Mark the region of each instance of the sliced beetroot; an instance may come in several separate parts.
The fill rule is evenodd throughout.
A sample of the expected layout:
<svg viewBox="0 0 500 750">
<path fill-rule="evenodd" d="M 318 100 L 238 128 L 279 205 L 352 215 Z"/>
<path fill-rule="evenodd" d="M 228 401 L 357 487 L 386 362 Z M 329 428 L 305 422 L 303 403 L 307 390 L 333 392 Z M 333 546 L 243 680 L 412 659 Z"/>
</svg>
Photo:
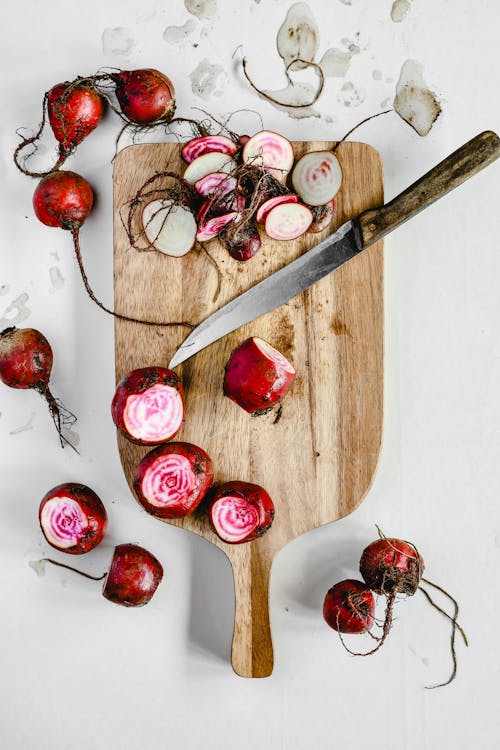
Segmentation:
<svg viewBox="0 0 500 750">
<path fill-rule="evenodd" d="M 293 149 L 290 141 L 281 135 L 272 131 L 262 130 L 253 135 L 244 145 L 242 154 L 243 162 L 263 168 L 274 176 L 279 182 L 284 182 L 288 173 L 293 165 L 294 159 Z"/>
<path fill-rule="evenodd" d="M 318 233 L 327 228 L 333 219 L 335 205 L 335 201 L 333 199 L 326 204 L 321 206 L 311 207 L 313 218 L 313 220 L 308 230 L 309 233 Z"/>
<path fill-rule="evenodd" d="M 42 531 L 48 543 L 56 549 L 71 554 L 83 554 L 94 548 L 102 541 L 107 529 L 107 514 L 104 506 L 100 499 L 93 490 L 83 484 L 71 483 L 65 483 L 52 488 L 42 499 L 39 510 L 39 520 Z"/>
<path fill-rule="evenodd" d="M 296 239 L 308 230 L 312 222 L 313 218 L 311 210 L 306 206 L 299 203 L 293 203 L 287 202 L 276 206 L 268 212 L 265 222 L 265 229 L 266 233 L 270 238 L 282 241 Z"/>
<path fill-rule="evenodd" d="M 261 204 L 256 214 L 256 221 L 259 223 L 265 223 L 267 216 L 272 209 L 278 205 L 285 203 L 298 203 L 298 196 L 294 194 L 287 194 L 280 196 L 272 197 Z"/>
<path fill-rule="evenodd" d="M 149 513 L 160 518 L 180 518 L 192 513 L 202 500 L 213 481 L 213 465 L 211 459 L 201 448 L 189 443 L 178 442 L 165 444 L 148 453 L 137 466 L 134 476 L 133 485 L 138 500 Z"/>
<path fill-rule="evenodd" d="M 182 257 L 192 249 L 196 236 L 196 221 L 192 212 L 188 207 L 181 205 L 176 205 L 170 200 L 158 199 L 145 204 L 142 214 L 142 223 L 145 235 L 151 246 L 163 253 L 172 257 Z"/>
<path fill-rule="evenodd" d="M 111 565 L 104 583 L 102 593 L 105 598 L 114 603 L 129 607 L 144 606 L 151 600 L 163 577 L 163 568 L 159 561 L 148 551 L 139 545 L 127 543 L 116 546 L 113 555 Z"/>
<path fill-rule="evenodd" d="M 116 426 L 126 438 L 135 443 L 143 445 L 154 445 L 163 443 L 175 436 L 182 426 L 184 415 L 184 402 L 182 385 L 175 372 L 161 367 L 148 367 L 134 370 L 125 375 L 119 383 L 112 401 L 111 411 L 113 420 Z"/>
<path fill-rule="evenodd" d="M 55 85 L 47 94 L 47 111 L 50 124 L 56 138 L 60 145 L 60 155 L 64 159 L 94 130 L 101 121 L 104 109 L 102 97 L 94 88 L 84 83 L 66 82 Z"/>
<path fill-rule="evenodd" d="M 263 535 L 272 525 L 275 513 L 273 501 L 267 492 L 261 486 L 241 481 L 231 481 L 220 486 L 214 496 L 209 509 L 209 519 L 212 527 L 216 534 L 224 541 L 231 544 L 237 544 L 251 541 Z"/>
<path fill-rule="evenodd" d="M 237 143 L 227 136 L 217 135 L 209 135 L 197 138 L 191 140 L 184 145 L 181 151 L 181 156 L 188 164 L 192 162 L 197 158 L 207 153 L 214 153 L 214 152 L 226 154 L 232 156 L 238 151 L 239 147 Z"/>
<path fill-rule="evenodd" d="M 270 407 L 285 397 L 295 378 L 295 370 L 288 360 L 277 350 L 261 338 L 251 337 L 242 342 L 232 353 L 226 366 L 223 386 L 224 394 L 249 413 L 257 413 Z"/>
<path fill-rule="evenodd" d="M 196 191 L 203 197 L 209 197 L 216 196 L 221 198 L 236 189 L 237 181 L 233 176 L 223 172 L 214 172 L 206 175 L 194 183 Z"/>
<path fill-rule="evenodd" d="M 371 629 L 374 623 L 375 609 L 375 602 L 373 594 L 369 587 L 361 581 L 349 579 L 335 584 L 326 594 L 323 607 L 323 615 L 326 622 L 330 627 L 338 632 L 354 634 L 362 633 Z"/>
<path fill-rule="evenodd" d="M 205 220 L 200 225 L 196 235 L 196 239 L 201 242 L 210 240 L 218 236 L 219 233 L 230 223 L 235 220 L 239 214 L 235 211 L 231 211 L 231 212 Z"/>
<path fill-rule="evenodd" d="M 198 157 L 187 166 L 184 174 L 184 178 L 188 183 L 193 184 L 210 174 L 215 172 L 230 173 L 236 168 L 236 163 L 231 156 L 218 152 L 210 152 Z"/>
<path fill-rule="evenodd" d="M 321 206 L 332 200 L 340 188 L 342 181 L 342 171 L 337 157 L 330 151 L 313 151 L 305 154 L 296 162 L 292 174 L 292 182 L 294 189 L 303 202 L 311 206 Z"/>
</svg>

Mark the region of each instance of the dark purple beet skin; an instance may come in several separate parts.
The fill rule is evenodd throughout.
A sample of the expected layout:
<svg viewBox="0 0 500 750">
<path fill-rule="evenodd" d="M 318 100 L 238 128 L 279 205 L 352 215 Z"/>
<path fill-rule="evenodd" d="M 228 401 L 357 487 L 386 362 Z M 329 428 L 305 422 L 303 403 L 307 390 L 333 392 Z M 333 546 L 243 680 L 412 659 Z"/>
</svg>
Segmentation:
<svg viewBox="0 0 500 750">
<path fill-rule="evenodd" d="M 208 454 L 196 445 L 182 442 L 170 442 L 151 451 L 139 462 L 134 475 L 133 486 L 138 500 L 148 513 L 160 518 L 181 518 L 193 512 L 200 503 L 213 482 L 213 464 Z"/>
<path fill-rule="evenodd" d="M 158 367 L 147 367 L 131 371 L 120 380 L 112 401 L 111 412 L 114 424 L 127 439 L 139 445 L 156 445 L 170 440 L 181 429 L 184 417 L 184 396 L 181 382 L 175 372 L 166 368 Z"/>
<path fill-rule="evenodd" d="M 241 481 L 232 481 L 221 485 L 217 490 L 209 507 L 209 518 L 213 531 L 224 541 L 231 544 L 238 544 L 251 541 L 261 536 L 271 527 L 275 513 L 274 503 L 265 489 L 258 485 Z"/>
<path fill-rule="evenodd" d="M 103 596 L 110 601 L 128 607 L 137 607 L 146 605 L 151 599 L 163 577 L 163 569 L 161 564 L 149 551 L 135 544 L 127 543 L 115 547 L 111 565 L 103 586 Z"/>
<path fill-rule="evenodd" d="M 42 499 L 39 510 L 39 520 L 42 531 L 48 543 L 56 549 L 71 554 L 83 554 L 97 546 L 103 539 L 107 529 L 107 514 L 103 503 L 93 490 L 83 484 L 71 483 L 63 483 L 50 490 Z"/>
</svg>

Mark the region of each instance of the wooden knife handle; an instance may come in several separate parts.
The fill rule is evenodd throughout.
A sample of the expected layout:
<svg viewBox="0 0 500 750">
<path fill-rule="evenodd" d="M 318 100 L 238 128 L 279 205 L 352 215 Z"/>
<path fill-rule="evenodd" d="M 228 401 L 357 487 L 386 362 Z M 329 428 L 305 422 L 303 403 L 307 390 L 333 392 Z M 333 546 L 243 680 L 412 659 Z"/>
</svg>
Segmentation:
<svg viewBox="0 0 500 750">
<path fill-rule="evenodd" d="M 493 131 L 485 131 L 475 137 L 455 151 L 390 202 L 380 208 L 367 210 L 360 215 L 355 222 L 360 233 L 363 246 L 368 246 L 381 239 L 388 233 L 461 184 L 490 164 L 500 156 L 500 139 Z"/>
</svg>

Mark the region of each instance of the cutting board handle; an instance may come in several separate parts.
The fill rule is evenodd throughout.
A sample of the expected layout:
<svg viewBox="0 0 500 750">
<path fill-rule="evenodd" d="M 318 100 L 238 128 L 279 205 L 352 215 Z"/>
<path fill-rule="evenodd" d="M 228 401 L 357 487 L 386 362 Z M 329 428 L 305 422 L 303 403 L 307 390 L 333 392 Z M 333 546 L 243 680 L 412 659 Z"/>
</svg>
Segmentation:
<svg viewBox="0 0 500 750">
<path fill-rule="evenodd" d="M 485 131 L 472 139 L 450 155 L 390 202 L 380 208 L 365 211 L 357 218 L 357 226 L 360 232 L 363 246 L 368 246 L 379 240 L 395 228 L 406 221 L 486 167 L 500 156 L 500 139 L 493 131 Z"/>
<path fill-rule="evenodd" d="M 234 671 L 241 677 L 268 677 L 273 671 L 273 651 L 269 615 L 269 583 L 272 560 L 266 556 L 261 556 L 254 542 L 247 545 L 241 545 L 236 554 L 230 557 L 233 569 L 235 594 L 235 618 L 231 659 Z"/>
</svg>

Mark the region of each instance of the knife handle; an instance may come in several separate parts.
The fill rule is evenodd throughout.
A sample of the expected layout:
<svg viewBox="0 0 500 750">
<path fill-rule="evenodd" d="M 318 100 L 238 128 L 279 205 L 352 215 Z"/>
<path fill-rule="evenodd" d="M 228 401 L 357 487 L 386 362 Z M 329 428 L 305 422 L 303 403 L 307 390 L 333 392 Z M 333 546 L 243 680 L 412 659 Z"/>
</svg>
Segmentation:
<svg viewBox="0 0 500 750">
<path fill-rule="evenodd" d="M 500 139 L 493 131 L 485 131 L 463 145 L 391 201 L 380 208 L 370 209 L 361 214 L 356 221 L 362 243 L 364 247 L 374 243 L 403 223 L 486 167 L 500 156 Z"/>
</svg>

